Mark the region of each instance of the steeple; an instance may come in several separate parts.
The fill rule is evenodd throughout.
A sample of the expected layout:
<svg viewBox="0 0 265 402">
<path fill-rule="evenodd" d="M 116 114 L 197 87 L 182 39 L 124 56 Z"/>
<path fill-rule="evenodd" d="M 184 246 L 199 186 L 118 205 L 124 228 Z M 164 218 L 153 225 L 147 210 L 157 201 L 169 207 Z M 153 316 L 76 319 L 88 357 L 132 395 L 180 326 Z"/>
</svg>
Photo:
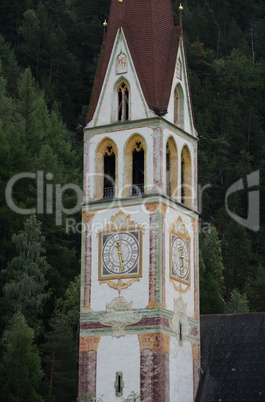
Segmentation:
<svg viewBox="0 0 265 402">
<path fill-rule="evenodd" d="M 94 84 L 93 93 L 91 100 L 87 117 L 87 121 L 91 120 L 95 111 L 115 40 L 118 30 L 122 29 L 124 33 L 146 101 L 150 109 L 161 115 L 165 114 L 167 109 L 175 66 L 176 58 L 181 30 L 180 27 L 174 27 L 172 7 L 171 0 L 111 0 L 110 10 L 107 30 L 105 39 L 100 53 L 98 69 Z"/>
<path fill-rule="evenodd" d="M 84 134 L 84 194 L 82 206 L 83 225 L 82 238 L 79 382 L 79 400 L 84 401 L 90 393 L 96 399 L 102 394 L 107 402 L 118 402 L 122 398 L 129 400 L 133 393 L 140 396 L 141 401 L 170 401 L 193 402 L 196 396 L 200 372 L 199 303 L 199 285 L 197 167 L 197 138 L 193 120 L 187 66 L 181 20 L 180 27 L 174 27 L 171 0 L 111 0 L 109 20 L 104 23 L 104 37 Z"/>
</svg>

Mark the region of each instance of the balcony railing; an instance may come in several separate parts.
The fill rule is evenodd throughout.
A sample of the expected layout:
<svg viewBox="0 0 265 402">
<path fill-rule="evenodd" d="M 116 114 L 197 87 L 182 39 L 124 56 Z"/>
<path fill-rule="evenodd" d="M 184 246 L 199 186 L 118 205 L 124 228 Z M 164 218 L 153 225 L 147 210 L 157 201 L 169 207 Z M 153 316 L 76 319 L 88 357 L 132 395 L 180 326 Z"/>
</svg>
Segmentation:
<svg viewBox="0 0 265 402">
<path fill-rule="evenodd" d="M 103 193 L 103 198 L 114 198 L 115 194 L 115 187 L 105 187 Z"/>
<path fill-rule="evenodd" d="M 144 194 L 144 184 L 134 184 L 132 187 L 132 195 L 139 195 Z"/>
</svg>

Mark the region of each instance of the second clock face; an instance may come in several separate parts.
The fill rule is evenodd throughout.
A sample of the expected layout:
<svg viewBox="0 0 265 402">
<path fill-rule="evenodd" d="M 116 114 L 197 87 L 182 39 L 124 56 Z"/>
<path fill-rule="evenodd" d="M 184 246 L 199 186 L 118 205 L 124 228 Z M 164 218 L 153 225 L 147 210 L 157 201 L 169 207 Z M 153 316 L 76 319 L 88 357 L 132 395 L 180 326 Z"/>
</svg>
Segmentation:
<svg viewBox="0 0 265 402">
<path fill-rule="evenodd" d="M 108 233 L 102 234 L 101 264 L 100 275 L 101 279 L 109 277 L 119 277 L 124 275 L 135 276 L 139 276 L 140 245 L 139 238 L 139 231 L 125 231 L 123 232 Z"/>
<path fill-rule="evenodd" d="M 177 279 L 187 282 L 189 281 L 189 242 L 177 236 L 172 235 L 171 242 L 171 277 L 175 277 Z"/>
</svg>

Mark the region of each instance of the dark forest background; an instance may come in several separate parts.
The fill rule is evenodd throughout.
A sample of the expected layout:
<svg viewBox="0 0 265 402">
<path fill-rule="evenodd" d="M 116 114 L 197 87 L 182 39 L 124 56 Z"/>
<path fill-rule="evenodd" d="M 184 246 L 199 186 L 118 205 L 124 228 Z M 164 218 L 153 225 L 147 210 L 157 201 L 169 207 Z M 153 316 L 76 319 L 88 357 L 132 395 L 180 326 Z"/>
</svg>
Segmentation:
<svg viewBox="0 0 265 402">
<path fill-rule="evenodd" d="M 0 277 L 0 302 L 1 360 L 0 398 L 4 401 L 74 401 L 77 397 L 80 246 L 80 225 L 66 234 L 64 213 L 62 225 L 56 226 L 55 186 L 73 183 L 82 188 L 82 128 L 84 124 L 103 35 L 103 21 L 108 18 L 109 0 L 0 0 L 0 219 L 1 236 Z M 200 0 L 183 0 L 183 22 L 196 127 L 199 134 L 199 183 L 201 188 L 210 183 L 203 193 L 201 206 L 200 265 L 201 313 L 265 311 L 265 258 L 264 193 L 265 133 L 264 129 L 265 91 L 265 0 Z M 17 214 L 8 207 L 5 200 L 5 188 L 10 178 L 22 172 L 38 173 L 44 171 L 44 200 L 49 196 L 53 210 L 44 202 L 45 213 L 34 216 Z M 229 197 L 228 204 L 229 210 L 245 219 L 248 214 L 247 175 L 258 170 L 260 185 L 250 189 L 260 191 L 260 229 L 254 232 L 230 218 L 225 207 L 225 194 L 232 184 L 242 178 L 246 189 L 238 191 Z M 23 178 L 15 184 L 13 194 L 16 204 L 22 208 L 36 207 L 37 180 Z M 78 201 L 74 190 L 66 190 L 62 201 L 65 208 L 73 208 Z M 179 2 L 173 1 L 175 24 L 179 21 Z M 70 216 L 79 224 L 80 211 Z"/>
</svg>

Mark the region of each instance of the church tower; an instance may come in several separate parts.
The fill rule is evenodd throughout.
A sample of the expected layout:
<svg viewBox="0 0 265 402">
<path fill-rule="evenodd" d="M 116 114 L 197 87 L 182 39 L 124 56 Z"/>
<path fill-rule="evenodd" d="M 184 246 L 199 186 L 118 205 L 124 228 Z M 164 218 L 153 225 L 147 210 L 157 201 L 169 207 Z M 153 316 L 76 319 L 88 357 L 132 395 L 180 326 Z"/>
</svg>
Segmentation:
<svg viewBox="0 0 265 402">
<path fill-rule="evenodd" d="M 84 401 L 90 394 L 107 402 L 121 401 L 133 393 L 140 395 L 143 402 L 194 402 L 198 386 L 200 365 L 199 302 L 197 182 L 197 135 L 194 124 L 181 19 L 182 6 L 180 6 L 180 27 L 174 27 L 171 0 L 111 0 L 108 24 L 104 23 L 105 32 L 84 132 L 84 181 L 82 253 L 79 376 L 79 400 Z"/>
</svg>

